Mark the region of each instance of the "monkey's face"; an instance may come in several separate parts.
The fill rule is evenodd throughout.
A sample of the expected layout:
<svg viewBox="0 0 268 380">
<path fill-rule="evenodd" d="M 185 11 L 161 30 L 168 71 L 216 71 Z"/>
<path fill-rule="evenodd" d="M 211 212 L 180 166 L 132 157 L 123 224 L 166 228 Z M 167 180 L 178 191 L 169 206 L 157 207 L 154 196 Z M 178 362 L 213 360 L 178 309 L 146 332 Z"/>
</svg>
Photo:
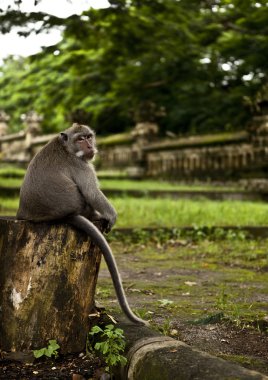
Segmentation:
<svg viewBox="0 0 268 380">
<path fill-rule="evenodd" d="M 88 126 L 82 125 L 75 123 L 72 127 L 61 133 L 61 139 L 67 150 L 71 153 L 82 159 L 88 160 L 92 160 L 97 152 L 95 140 L 95 134 Z"/>
<path fill-rule="evenodd" d="M 76 137 L 76 141 L 75 143 L 78 148 L 78 150 L 75 154 L 79 157 L 83 157 L 88 160 L 89 160 L 93 159 L 96 152 L 95 143 L 95 139 L 93 133 L 89 133 L 84 135 L 85 134 L 80 134 Z"/>
</svg>

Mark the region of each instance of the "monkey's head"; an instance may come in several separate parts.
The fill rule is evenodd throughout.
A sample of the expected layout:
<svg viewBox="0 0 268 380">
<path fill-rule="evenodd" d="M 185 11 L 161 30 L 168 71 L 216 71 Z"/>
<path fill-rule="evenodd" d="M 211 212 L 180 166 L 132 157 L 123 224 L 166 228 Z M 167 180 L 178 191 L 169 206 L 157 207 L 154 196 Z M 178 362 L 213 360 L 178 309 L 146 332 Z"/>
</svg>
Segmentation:
<svg viewBox="0 0 268 380">
<path fill-rule="evenodd" d="M 66 149 L 70 153 L 75 155 L 80 158 L 86 160 L 92 160 L 97 152 L 95 138 L 95 134 L 93 130 L 89 127 L 85 125 L 81 125 L 75 122 L 72 126 L 63 132 L 60 133 L 60 139 Z"/>
</svg>

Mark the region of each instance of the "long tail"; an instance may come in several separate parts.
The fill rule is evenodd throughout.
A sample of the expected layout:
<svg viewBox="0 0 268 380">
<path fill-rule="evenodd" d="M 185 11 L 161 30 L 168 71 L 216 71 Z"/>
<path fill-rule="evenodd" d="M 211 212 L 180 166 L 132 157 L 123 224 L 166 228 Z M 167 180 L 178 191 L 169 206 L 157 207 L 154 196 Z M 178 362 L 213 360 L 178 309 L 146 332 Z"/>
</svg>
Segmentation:
<svg viewBox="0 0 268 380">
<path fill-rule="evenodd" d="M 84 217 L 79 215 L 75 216 L 68 217 L 67 221 L 74 226 L 82 230 L 91 237 L 94 242 L 101 250 L 112 278 L 117 297 L 122 310 L 130 321 L 137 324 L 147 324 L 149 323 L 137 317 L 132 311 L 128 303 L 122 284 L 121 278 L 112 252 L 105 238 L 104 237 L 94 224 Z"/>
</svg>

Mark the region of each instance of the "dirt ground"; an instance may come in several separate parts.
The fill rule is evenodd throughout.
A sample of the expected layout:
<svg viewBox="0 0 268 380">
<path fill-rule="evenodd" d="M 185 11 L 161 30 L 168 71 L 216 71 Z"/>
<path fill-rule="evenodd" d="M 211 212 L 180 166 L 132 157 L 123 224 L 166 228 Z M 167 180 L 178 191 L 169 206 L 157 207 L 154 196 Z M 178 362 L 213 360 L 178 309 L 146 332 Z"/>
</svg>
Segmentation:
<svg viewBox="0 0 268 380">
<path fill-rule="evenodd" d="M 143 318 L 151 320 L 152 327 L 201 350 L 235 362 L 268 375 L 268 269 L 267 240 L 258 241 L 239 239 L 221 241 L 211 241 L 204 239 L 198 241 L 186 240 L 169 240 L 163 243 L 158 241 L 139 243 L 114 241 L 111 243 L 123 280 L 129 302 L 134 311 Z M 46 360 L 42 359 L 30 364 L 4 360 L 0 360 L 0 379 L 12 380 L 59 379 L 85 380 L 101 378 L 105 365 L 95 357 L 87 357 L 83 353 Z M 97 287 L 97 300 L 111 315 L 119 311 L 107 268 L 102 264 Z"/>
<path fill-rule="evenodd" d="M 0 365 L 0 379 L 11 380 L 38 380 L 43 379 L 56 380 L 74 380 L 95 379 L 99 379 L 104 371 L 104 365 L 98 358 L 90 357 L 85 357 L 84 353 L 80 353 L 82 354 L 63 356 L 56 359 L 40 359 L 32 363 L 24 363 L 17 361 L 1 360 Z"/>
<path fill-rule="evenodd" d="M 152 321 L 152 325 L 163 333 L 171 336 L 199 349 L 258 371 L 268 375 L 268 269 L 267 240 L 259 241 L 237 240 L 234 236 L 233 240 L 211 242 L 205 239 L 198 242 L 193 242 L 188 240 L 172 241 L 162 244 L 157 243 L 142 245 L 129 245 L 113 242 L 112 246 L 121 272 L 124 284 L 130 304 L 139 315 Z M 100 273 L 97 297 L 109 310 L 118 303 L 111 293 L 109 274 L 104 264 Z"/>
</svg>

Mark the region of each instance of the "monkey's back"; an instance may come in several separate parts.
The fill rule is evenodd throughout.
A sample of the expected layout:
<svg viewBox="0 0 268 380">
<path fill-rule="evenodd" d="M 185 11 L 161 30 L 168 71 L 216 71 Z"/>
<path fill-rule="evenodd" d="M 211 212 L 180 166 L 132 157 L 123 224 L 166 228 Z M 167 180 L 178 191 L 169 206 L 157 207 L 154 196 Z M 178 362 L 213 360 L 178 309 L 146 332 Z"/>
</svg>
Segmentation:
<svg viewBox="0 0 268 380">
<path fill-rule="evenodd" d="M 35 221 L 43 221 L 63 218 L 70 215 L 77 214 L 77 210 L 82 209 L 84 201 L 76 184 L 73 179 L 72 172 L 74 170 L 78 171 L 83 169 L 76 164 L 76 159 L 69 156 L 57 136 L 38 152 L 29 165 L 20 192 L 20 202 L 17 214 L 17 218 Z"/>
</svg>

